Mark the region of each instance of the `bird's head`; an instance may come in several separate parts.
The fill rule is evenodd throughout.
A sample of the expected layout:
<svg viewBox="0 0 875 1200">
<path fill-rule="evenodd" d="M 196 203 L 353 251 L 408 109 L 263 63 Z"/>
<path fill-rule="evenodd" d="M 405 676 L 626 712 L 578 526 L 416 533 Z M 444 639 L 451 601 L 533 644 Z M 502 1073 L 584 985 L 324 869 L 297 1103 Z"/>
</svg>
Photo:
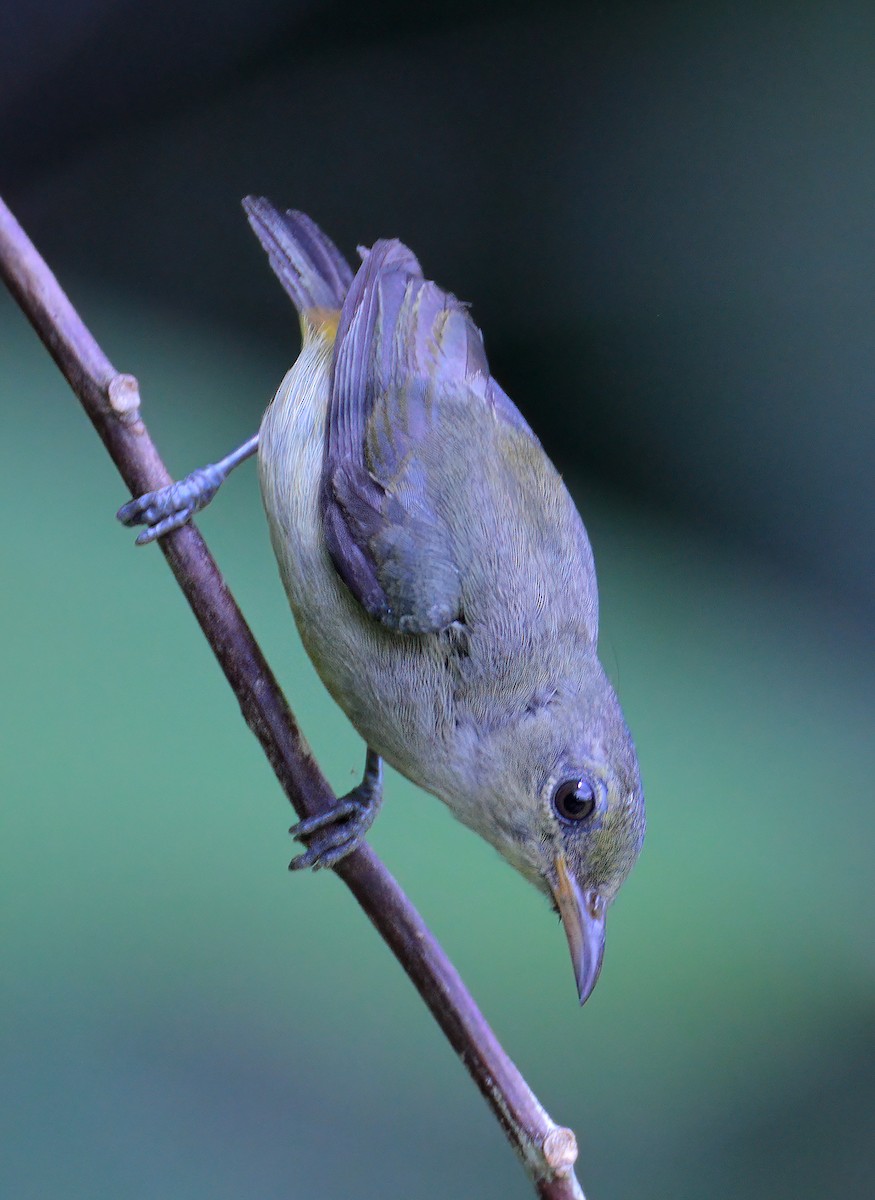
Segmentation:
<svg viewBox="0 0 875 1200">
<path fill-rule="evenodd" d="M 473 824 L 513 866 L 550 897 L 561 918 L 569 944 L 581 1004 L 591 995 L 600 971 L 604 946 L 606 912 L 638 857 L 645 833 L 645 811 L 636 753 L 616 696 L 594 654 L 581 678 L 544 691 L 542 700 L 488 737 L 480 763 L 481 796 Z"/>
</svg>

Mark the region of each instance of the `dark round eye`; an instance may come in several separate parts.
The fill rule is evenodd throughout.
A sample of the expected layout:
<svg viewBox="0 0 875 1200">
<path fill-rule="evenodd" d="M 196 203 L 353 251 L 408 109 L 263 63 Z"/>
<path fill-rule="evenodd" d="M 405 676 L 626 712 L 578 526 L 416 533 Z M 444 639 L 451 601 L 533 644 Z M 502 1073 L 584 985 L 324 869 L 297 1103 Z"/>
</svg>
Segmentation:
<svg viewBox="0 0 875 1200">
<path fill-rule="evenodd" d="M 594 812 L 596 805 L 594 789 L 591 783 L 585 779 L 576 779 L 563 782 L 556 789 L 553 796 L 553 806 L 557 815 L 564 820 L 578 822 L 586 819 Z"/>
</svg>

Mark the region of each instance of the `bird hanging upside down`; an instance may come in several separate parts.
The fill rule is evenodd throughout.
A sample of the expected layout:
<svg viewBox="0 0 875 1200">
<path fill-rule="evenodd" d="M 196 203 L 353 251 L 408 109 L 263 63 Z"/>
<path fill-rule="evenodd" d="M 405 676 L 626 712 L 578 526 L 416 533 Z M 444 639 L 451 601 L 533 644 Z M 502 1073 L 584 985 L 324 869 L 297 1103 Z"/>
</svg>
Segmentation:
<svg viewBox="0 0 875 1200">
<path fill-rule="evenodd" d="M 567 934 L 581 1004 L 591 994 L 602 963 L 606 911 L 639 855 L 646 825 L 636 753 L 615 694 L 597 657 L 598 596 L 592 554 L 582 522 L 560 477 L 521 414 L 490 375 L 480 333 L 462 303 L 424 278 L 414 254 L 397 240 L 377 241 L 354 274 L 332 241 L 302 212 L 279 212 L 267 199 L 249 197 L 243 206 L 276 274 L 298 310 L 303 338 L 302 350 L 263 417 L 259 433 L 223 461 L 124 506 L 118 516 L 126 525 L 147 524 L 137 542 L 149 542 L 183 523 L 208 502 L 231 469 L 257 450 L 262 495 L 281 576 L 304 645 L 328 690 L 368 744 L 364 781 L 327 814 L 302 821 L 292 832 L 309 847 L 291 866 L 333 866 L 360 843 L 381 803 L 381 759 L 437 797 L 555 902 Z"/>
</svg>

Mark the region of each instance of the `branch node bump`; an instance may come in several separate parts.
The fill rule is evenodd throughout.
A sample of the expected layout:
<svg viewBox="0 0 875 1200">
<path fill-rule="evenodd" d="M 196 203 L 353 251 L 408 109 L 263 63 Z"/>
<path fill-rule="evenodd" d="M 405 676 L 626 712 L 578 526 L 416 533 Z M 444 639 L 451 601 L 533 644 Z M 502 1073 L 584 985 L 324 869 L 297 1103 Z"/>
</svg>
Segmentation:
<svg viewBox="0 0 875 1200">
<path fill-rule="evenodd" d="M 140 398 L 138 381 L 133 375 L 118 373 L 110 380 L 107 390 L 108 399 L 111 409 L 125 425 L 130 426 L 139 422 Z"/>
<path fill-rule="evenodd" d="M 558 1175 L 567 1175 L 573 1167 L 578 1155 L 578 1149 L 575 1134 L 571 1129 L 557 1126 L 548 1133 L 544 1140 L 542 1148 L 545 1160 L 549 1168 Z"/>
</svg>

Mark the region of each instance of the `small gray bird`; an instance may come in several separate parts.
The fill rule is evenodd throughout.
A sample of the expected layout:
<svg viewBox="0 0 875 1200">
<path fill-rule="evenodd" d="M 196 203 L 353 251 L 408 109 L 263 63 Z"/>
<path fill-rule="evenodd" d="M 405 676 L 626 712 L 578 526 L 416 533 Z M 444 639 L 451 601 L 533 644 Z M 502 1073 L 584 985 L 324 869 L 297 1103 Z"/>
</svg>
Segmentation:
<svg viewBox="0 0 875 1200">
<path fill-rule="evenodd" d="M 585 529 L 564 484 L 521 414 L 489 373 L 481 335 L 463 304 L 424 278 L 414 254 L 397 240 L 377 241 L 355 274 L 327 236 L 305 215 L 250 196 L 243 206 L 276 274 L 298 310 L 303 338 L 302 350 L 263 417 L 259 434 L 223 460 L 162 491 L 131 502 L 118 513 L 124 524 L 147 523 L 137 542 L 150 541 L 182 523 L 211 499 L 227 472 L 257 449 L 262 494 L 279 570 L 304 645 L 326 687 L 368 744 L 365 779 L 328 814 L 300 822 L 292 832 L 309 847 L 291 866 L 332 866 L 359 844 L 381 802 L 381 758 L 440 800 L 555 902 L 567 935 L 581 1004 L 592 991 L 601 968 L 606 912 L 639 854 L 646 824 L 636 753 L 615 694 L 597 657 L 598 596 L 592 554 Z"/>
</svg>

